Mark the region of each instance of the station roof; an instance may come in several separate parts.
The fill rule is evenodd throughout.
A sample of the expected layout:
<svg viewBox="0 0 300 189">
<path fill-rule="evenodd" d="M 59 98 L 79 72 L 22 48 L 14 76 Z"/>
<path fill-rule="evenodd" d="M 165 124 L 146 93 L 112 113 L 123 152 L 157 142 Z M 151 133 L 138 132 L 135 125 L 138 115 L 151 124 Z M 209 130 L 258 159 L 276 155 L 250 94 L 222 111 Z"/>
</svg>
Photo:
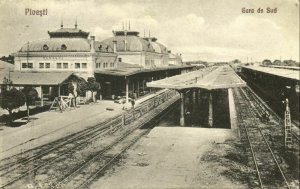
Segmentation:
<svg viewBox="0 0 300 189">
<path fill-rule="evenodd" d="M 233 69 L 228 66 L 223 66 L 221 67 L 211 67 L 175 76 L 160 80 L 156 81 L 148 82 L 146 87 L 165 88 L 176 89 L 201 88 L 209 90 L 229 88 L 246 86 L 246 83 L 235 73 Z"/>
<path fill-rule="evenodd" d="M 0 60 L 0 70 L 9 69 L 11 70 L 14 69 L 14 65 L 4 61 Z"/>
<path fill-rule="evenodd" d="M 189 65 L 173 66 L 160 67 L 150 68 L 144 68 L 138 65 L 131 64 L 125 63 L 126 64 L 131 66 L 119 66 L 118 68 L 102 70 L 97 70 L 96 69 L 95 74 L 109 75 L 114 76 L 125 76 L 123 77 L 129 76 L 140 73 L 147 73 L 156 71 L 160 71 L 178 69 L 189 68 L 194 67 Z"/>
<path fill-rule="evenodd" d="M 267 67 L 255 66 L 242 66 L 242 68 L 253 70 L 259 72 L 261 72 L 274 75 L 281 77 L 290 79 L 299 81 L 299 79 L 300 75 L 299 70 L 286 69 L 276 68 Z"/>
<path fill-rule="evenodd" d="M 70 78 L 73 77 L 77 79 L 81 79 L 79 77 L 75 75 L 71 72 L 24 72 L 16 71 L 10 72 L 6 71 L 8 72 L 0 72 L 0 83 L 1 85 L 4 78 L 4 77 L 11 80 L 13 85 L 21 85 L 42 86 L 40 85 L 53 86 L 62 84 L 65 82 Z"/>
</svg>

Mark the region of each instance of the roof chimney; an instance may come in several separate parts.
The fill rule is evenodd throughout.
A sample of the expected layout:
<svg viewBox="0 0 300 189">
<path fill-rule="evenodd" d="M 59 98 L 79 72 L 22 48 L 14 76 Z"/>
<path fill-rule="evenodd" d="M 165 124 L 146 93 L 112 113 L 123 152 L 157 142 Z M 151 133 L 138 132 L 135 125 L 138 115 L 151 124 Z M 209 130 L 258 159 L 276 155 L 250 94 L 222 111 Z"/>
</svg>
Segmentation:
<svg viewBox="0 0 300 189">
<path fill-rule="evenodd" d="M 90 36 L 91 42 L 91 51 L 89 52 L 94 53 L 95 53 L 95 36 Z"/>
<path fill-rule="evenodd" d="M 63 20 L 61 20 L 61 28 L 63 28 Z"/>
</svg>

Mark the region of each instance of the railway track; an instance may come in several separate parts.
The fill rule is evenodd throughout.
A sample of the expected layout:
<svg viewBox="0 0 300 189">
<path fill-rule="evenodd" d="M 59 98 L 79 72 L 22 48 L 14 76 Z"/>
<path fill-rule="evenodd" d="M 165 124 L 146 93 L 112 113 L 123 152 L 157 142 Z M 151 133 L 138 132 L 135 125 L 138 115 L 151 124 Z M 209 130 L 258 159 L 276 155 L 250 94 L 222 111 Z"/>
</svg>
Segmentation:
<svg viewBox="0 0 300 189">
<path fill-rule="evenodd" d="M 68 161 L 69 156 L 70 157 L 76 152 L 85 148 L 87 144 L 106 134 L 110 131 L 113 124 L 119 124 L 115 120 L 115 118 L 119 118 L 121 116 L 117 116 L 104 122 L 84 131 L 71 136 L 67 138 L 68 139 L 60 143 L 56 143 L 53 145 L 47 145 L 42 147 L 39 152 L 32 156 L 28 156 L 27 158 L 19 159 L 17 161 L 6 164 L 0 167 L 1 177 L 1 188 L 11 188 L 11 186 L 21 182 L 30 176 L 31 172 L 35 174 L 40 171 L 48 167 L 54 166 L 58 163 L 62 161 Z M 101 151 L 101 153 L 110 148 L 118 143 L 113 143 L 113 144 Z M 159 110 L 159 107 L 151 111 L 156 112 L 156 109 Z M 144 118 L 143 120 L 147 122 L 149 119 Z M 81 164 L 85 164 L 85 162 L 81 162 Z M 139 123 L 139 120 L 135 121 Z M 144 124 L 143 122 L 138 124 Z M 131 132 L 129 130 L 128 134 Z M 125 134 L 123 138 L 125 138 Z M 32 152 L 28 152 L 29 154 Z M 7 179 L 8 181 L 4 180 Z M 54 182 L 58 183 L 57 181 Z M 55 154 L 55 156 L 52 155 Z"/>
<path fill-rule="evenodd" d="M 170 109 L 168 104 L 166 107 L 160 110 L 156 109 L 150 113 L 150 118 L 143 120 L 139 121 L 138 126 L 133 132 L 131 131 L 128 132 L 119 139 L 95 155 L 89 160 L 77 167 L 64 177 L 52 184 L 52 188 L 70 188 L 77 189 L 81 188 L 84 189 L 88 187 L 93 181 L 111 165 L 129 148 L 134 144 L 143 136 L 149 133 L 154 126 L 162 119 L 163 116 L 173 109 Z M 157 118 L 157 115 L 164 111 L 165 112 Z M 174 100 L 169 103 L 172 104 L 178 100 Z M 140 129 L 146 125 L 144 124 L 148 124 L 146 128 Z M 155 120 L 152 119 L 155 118 Z"/>
<path fill-rule="evenodd" d="M 116 116 L 112 118 L 96 125 L 92 127 L 77 133 L 46 145 L 44 145 L 35 149 L 34 149 L 24 153 L 26 153 L 35 154 L 28 157 L 23 158 L 27 155 L 26 154 L 22 154 L 23 157 L 17 157 L 22 155 L 18 154 L 11 157 L 5 159 L 2 161 L 8 160 L 8 161 L 12 159 L 12 158 L 16 158 L 16 160 L 15 161 L 3 164 L 0 166 L 0 178 L 5 173 L 1 173 L 3 170 L 7 170 L 9 168 L 10 170 L 15 169 L 20 165 L 29 163 L 30 161 L 34 161 L 50 153 L 61 150 L 59 149 L 69 144 L 73 143 L 75 141 L 81 143 L 86 143 L 90 141 L 96 136 L 103 133 L 105 129 L 109 128 L 109 124 L 116 118 L 119 116 Z M 69 148 L 70 151 L 73 148 Z M 34 152 L 37 151 L 39 152 Z"/>
<path fill-rule="evenodd" d="M 114 120 L 108 120 L 99 126 L 94 128 L 75 136 L 68 139 L 64 142 L 60 143 L 56 145 L 52 148 L 47 149 L 44 151 L 40 149 L 41 153 L 22 159 L 18 161 L 1 167 L 0 176 L 4 181 L 3 177 L 13 178 L 1 186 L 1 188 L 8 186 L 21 179 L 27 176 L 31 173 L 49 164 L 53 164 L 61 159 L 62 157 L 74 152 L 75 151 L 86 146 L 90 142 L 91 142 L 97 138 L 101 137 L 110 131 L 110 123 Z M 73 144 L 76 143 L 76 145 Z"/>
<path fill-rule="evenodd" d="M 262 116 L 263 113 L 269 112 L 269 114 L 275 118 L 283 127 L 284 125 L 284 120 L 275 112 L 258 96 L 255 94 L 253 90 L 249 87 L 245 87 L 244 90 L 248 97 L 254 104 L 255 108 L 259 111 L 256 113 L 258 116 Z M 298 144 L 298 145 L 300 144 L 299 125 L 297 121 L 293 120 L 292 119 L 292 124 L 295 128 L 296 129 L 292 129 L 293 140 L 295 140 Z"/>
<path fill-rule="evenodd" d="M 256 109 L 252 101 L 249 97 L 245 89 L 240 88 L 234 90 L 237 104 L 239 104 L 238 109 L 239 121 L 242 126 L 248 142 L 257 175 L 258 183 L 256 187 L 265 188 L 280 188 L 284 187 L 286 188 L 290 188 L 286 176 L 281 167 L 275 153 L 272 149 L 261 128 L 263 124 L 257 117 L 257 112 L 253 111 Z"/>
</svg>

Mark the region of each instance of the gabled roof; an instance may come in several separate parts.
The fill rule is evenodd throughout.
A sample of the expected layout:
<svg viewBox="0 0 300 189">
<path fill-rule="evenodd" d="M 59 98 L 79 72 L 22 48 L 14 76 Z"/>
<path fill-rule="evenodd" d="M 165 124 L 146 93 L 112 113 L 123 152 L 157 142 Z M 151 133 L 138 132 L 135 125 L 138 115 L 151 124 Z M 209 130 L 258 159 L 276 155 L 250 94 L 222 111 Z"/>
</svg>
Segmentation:
<svg viewBox="0 0 300 189">
<path fill-rule="evenodd" d="M 118 62 L 117 65 L 118 63 L 118 68 L 139 68 L 139 69 L 143 67 L 137 64 L 133 64 L 122 62 Z"/>
<path fill-rule="evenodd" d="M 80 78 L 72 73 L 73 72 L 22 72 L 18 71 L 10 72 L 10 74 L 7 70 L 7 72 L 2 71 L 4 72 L 0 72 L 0 83 L 1 85 L 4 78 L 5 77 L 13 82 L 13 85 L 32 85 L 37 86 L 44 85 L 51 86 L 58 85 L 62 84 L 70 78 L 72 77 L 72 78 L 80 80 Z"/>
</svg>

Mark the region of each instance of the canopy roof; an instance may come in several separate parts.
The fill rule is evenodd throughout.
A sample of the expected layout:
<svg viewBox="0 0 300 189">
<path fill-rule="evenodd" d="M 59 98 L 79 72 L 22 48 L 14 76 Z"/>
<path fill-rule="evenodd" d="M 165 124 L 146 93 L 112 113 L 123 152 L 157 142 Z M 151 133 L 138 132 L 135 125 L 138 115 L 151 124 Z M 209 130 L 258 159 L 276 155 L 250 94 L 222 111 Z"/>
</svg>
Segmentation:
<svg viewBox="0 0 300 189">
<path fill-rule="evenodd" d="M 138 65 L 131 64 L 120 62 L 118 64 L 118 68 L 101 70 L 97 70 L 96 69 L 95 74 L 105 75 L 120 76 L 128 76 L 133 75 L 139 73 L 146 73 L 150 72 L 168 70 L 179 69 L 190 68 L 194 66 L 185 65 L 181 66 L 171 66 L 152 68 L 144 68 Z"/>
<path fill-rule="evenodd" d="M 148 82 L 146 87 L 165 88 L 176 89 L 201 88 L 209 90 L 218 89 L 240 87 L 246 86 L 246 84 L 234 71 L 231 67 L 227 66 L 220 67 L 211 67 L 175 76 L 160 80 L 156 81 Z"/>
<path fill-rule="evenodd" d="M 267 67 L 255 66 L 242 66 L 243 69 L 248 69 L 263 73 L 275 75 L 281 77 L 290 79 L 294 80 L 299 81 L 300 73 L 299 75 L 299 70 L 286 69 L 276 68 Z"/>
<path fill-rule="evenodd" d="M 60 85 L 64 83 L 68 80 L 72 78 L 73 79 L 80 80 L 82 79 L 75 75 L 71 72 L 24 72 L 16 71 L 10 72 L 6 71 L 8 72 L 0 72 L 0 85 L 4 79 L 4 77 L 11 80 L 13 85 L 26 85 L 39 86 L 44 85 L 51 86 Z"/>
<path fill-rule="evenodd" d="M 14 69 L 14 64 L 11 64 L 7 62 L 0 60 L 0 71 L 6 69 L 10 69 L 10 70 Z"/>
</svg>

